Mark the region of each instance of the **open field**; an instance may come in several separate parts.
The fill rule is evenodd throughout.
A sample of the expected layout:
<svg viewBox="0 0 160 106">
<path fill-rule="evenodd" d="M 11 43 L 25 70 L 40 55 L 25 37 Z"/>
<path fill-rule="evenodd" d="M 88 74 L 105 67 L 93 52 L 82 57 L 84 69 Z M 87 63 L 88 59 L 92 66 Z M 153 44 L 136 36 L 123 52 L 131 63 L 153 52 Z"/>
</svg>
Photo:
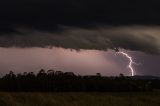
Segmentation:
<svg viewBox="0 0 160 106">
<path fill-rule="evenodd" d="M 0 106 L 160 106 L 160 91 L 155 91 L 153 92 L 140 92 L 122 93 L 111 92 L 101 93 L 78 93 L 74 92 L 68 93 L 31 93 L 26 93 L 20 92 L 22 93 L 6 92 L 0 92 Z"/>
</svg>

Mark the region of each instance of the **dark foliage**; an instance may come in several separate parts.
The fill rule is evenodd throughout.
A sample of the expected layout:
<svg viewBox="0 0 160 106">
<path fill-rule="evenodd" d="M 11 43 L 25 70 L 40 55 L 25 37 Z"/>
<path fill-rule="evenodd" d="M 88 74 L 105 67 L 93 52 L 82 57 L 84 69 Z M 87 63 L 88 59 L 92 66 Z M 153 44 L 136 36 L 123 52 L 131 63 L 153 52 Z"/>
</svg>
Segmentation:
<svg viewBox="0 0 160 106">
<path fill-rule="evenodd" d="M 41 69 L 38 74 L 35 75 L 33 72 L 28 72 L 30 73 L 25 72 L 24 74 L 19 74 L 15 75 L 11 70 L 10 73 L 5 75 L 4 77 L 0 78 L 0 90 L 3 91 L 49 91 L 59 92 L 62 91 L 67 91 L 86 92 L 94 92 L 99 91 L 97 92 L 112 91 L 120 91 L 118 92 L 125 91 L 151 91 L 152 89 L 152 82 L 148 80 L 136 79 L 131 78 L 133 77 L 126 77 L 122 74 L 121 73 L 119 77 L 102 77 L 100 73 L 96 73 L 98 74 L 94 76 L 83 76 L 75 75 L 74 73 L 70 72 L 66 72 L 64 73 L 61 71 L 48 70 L 47 72 L 43 69 Z"/>
</svg>

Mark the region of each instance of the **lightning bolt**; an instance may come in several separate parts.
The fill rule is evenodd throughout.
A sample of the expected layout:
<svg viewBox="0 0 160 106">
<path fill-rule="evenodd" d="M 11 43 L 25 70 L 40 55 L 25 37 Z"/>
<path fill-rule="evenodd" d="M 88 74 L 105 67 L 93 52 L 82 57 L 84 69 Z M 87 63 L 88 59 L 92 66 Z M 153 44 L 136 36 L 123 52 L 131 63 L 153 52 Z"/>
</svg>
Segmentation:
<svg viewBox="0 0 160 106">
<path fill-rule="evenodd" d="M 131 72 L 131 76 L 134 76 L 135 74 L 134 68 L 133 68 L 132 64 L 136 64 L 137 63 L 133 62 L 132 57 L 130 56 L 126 53 L 122 51 L 121 52 L 117 52 L 118 54 L 122 54 L 124 56 L 128 59 L 129 59 L 129 63 L 128 67 L 130 68 Z"/>
</svg>

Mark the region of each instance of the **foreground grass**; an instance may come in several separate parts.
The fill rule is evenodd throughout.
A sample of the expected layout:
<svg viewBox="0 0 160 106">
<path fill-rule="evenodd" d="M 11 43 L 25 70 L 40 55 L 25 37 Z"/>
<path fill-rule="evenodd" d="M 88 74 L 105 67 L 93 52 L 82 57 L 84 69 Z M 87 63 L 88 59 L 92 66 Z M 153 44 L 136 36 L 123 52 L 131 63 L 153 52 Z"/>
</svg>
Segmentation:
<svg viewBox="0 0 160 106">
<path fill-rule="evenodd" d="M 160 106 L 160 92 L 158 91 L 154 91 L 156 92 L 141 92 L 123 93 L 73 93 L 75 92 L 71 93 L 16 93 L 4 92 L 0 92 L 0 106 Z"/>
</svg>

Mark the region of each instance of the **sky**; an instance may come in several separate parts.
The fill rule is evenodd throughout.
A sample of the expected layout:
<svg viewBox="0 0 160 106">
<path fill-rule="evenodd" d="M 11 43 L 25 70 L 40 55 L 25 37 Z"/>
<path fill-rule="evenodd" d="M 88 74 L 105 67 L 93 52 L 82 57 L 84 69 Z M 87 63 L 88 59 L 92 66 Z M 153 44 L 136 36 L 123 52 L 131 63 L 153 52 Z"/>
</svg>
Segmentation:
<svg viewBox="0 0 160 106">
<path fill-rule="evenodd" d="M 82 50 L 78 51 L 69 49 L 57 48 L 39 48 L 34 48 L 4 48 L 0 48 L 0 59 L 1 57 L 0 63 L 1 75 L 3 75 L 7 73 L 11 70 L 17 73 L 29 72 L 32 71 L 36 73 L 41 69 L 45 69 L 46 71 L 50 69 L 59 70 L 66 72 L 73 72 L 77 75 L 96 75 L 96 73 L 100 73 L 105 76 L 118 76 L 121 72 L 125 75 L 130 76 L 131 74 L 129 67 L 128 69 L 129 60 L 125 57 L 123 55 L 117 54 L 112 50 L 107 51 L 91 50 Z M 140 52 L 121 50 L 129 54 L 137 65 L 133 65 L 134 70 L 136 75 L 160 75 L 160 70 L 159 72 L 160 64 L 159 66 L 160 60 L 160 56 L 156 55 L 147 55 L 141 52 Z"/>
<path fill-rule="evenodd" d="M 126 75 L 130 75 L 129 70 L 127 67 L 128 61 L 124 56 L 115 56 L 115 53 L 119 51 L 124 51 L 130 54 L 136 62 L 140 62 L 140 65 L 133 65 L 137 75 L 160 75 L 160 69 L 159 65 L 160 61 L 160 17 L 159 13 L 160 9 L 160 2 L 148 1 L 140 0 L 142 1 L 126 1 L 92 0 L 21 0 L 7 0 L 3 1 L 0 1 L 0 63 L 0 74 L 8 73 L 8 70 L 13 70 L 17 73 L 27 71 L 32 71 L 36 72 L 42 68 L 47 69 L 52 68 L 64 71 L 71 71 L 80 74 L 94 74 L 99 72 L 105 75 L 119 75 L 119 73 L 123 73 Z"/>
</svg>

